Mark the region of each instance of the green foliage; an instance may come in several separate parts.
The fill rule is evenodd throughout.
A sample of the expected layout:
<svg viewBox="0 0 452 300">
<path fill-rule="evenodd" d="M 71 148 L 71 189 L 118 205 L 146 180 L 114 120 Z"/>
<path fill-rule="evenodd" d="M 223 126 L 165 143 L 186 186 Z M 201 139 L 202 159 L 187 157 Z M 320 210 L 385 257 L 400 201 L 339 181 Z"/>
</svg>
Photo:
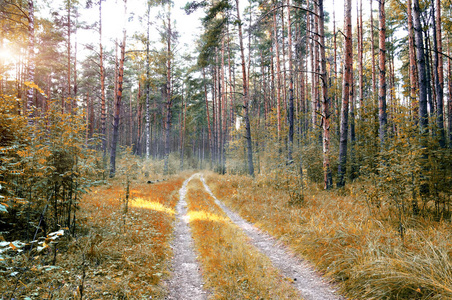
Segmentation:
<svg viewBox="0 0 452 300">
<path fill-rule="evenodd" d="M 1 191 L 2 197 L 2 205 L 7 207 L 7 212 L 4 212 L 0 226 L 1 235 L 7 239 L 24 239 L 29 241 L 36 234 L 46 236 L 49 230 L 57 231 L 64 225 L 74 232 L 75 228 L 75 216 L 80 196 L 92 183 L 92 177 L 97 175 L 97 158 L 92 151 L 87 149 L 85 143 L 85 123 L 82 115 L 66 113 L 62 113 L 59 104 L 49 100 L 47 112 L 35 111 L 36 118 L 29 119 L 25 116 L 17 115 L 15 111 L 16 101 L 15 97 L 4 95 L 0 104 L 0 127 L 3 133 L 0 146 L 0 183 L 4 187 Z"/>
</svg>

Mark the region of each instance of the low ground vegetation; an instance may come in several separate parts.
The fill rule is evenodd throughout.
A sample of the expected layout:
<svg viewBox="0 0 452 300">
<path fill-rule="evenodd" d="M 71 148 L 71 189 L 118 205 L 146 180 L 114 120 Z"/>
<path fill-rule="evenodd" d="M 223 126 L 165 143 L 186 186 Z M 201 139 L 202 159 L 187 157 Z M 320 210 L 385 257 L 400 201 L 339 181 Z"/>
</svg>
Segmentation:
<svg viewBox="0 0 452 300">
<path fill-rule="evenodd" d="M 247 242 L 247 238 L 243 233 L 214 202 L 213 198 L 207 193 L 199 179 L 194 179 L 188 184 L 187 201 L 189 210 L 188 214 L 192 228 L 196 247 L 200 255 L 199 258 L 202 265 L 204 279 L 206 283 L 206 287 L 212 291 L 212 299 L 299 299 L 300 297 L 287 280 L 280 276 L 269 260 L 253 246 Z"/>
<path fill-rule="evenodd" d="M 95 187 L 80 200 L 80 210 L 78 214 L 78 225 L 74 235 L 62 228 L 63 235 L 48 247 L 40 252 L 24 243 L 24 250 L 11 248 L 6 252 L 9 256 L 0 263 L 1 274 L 0 298 L 7 299 L 24 297 L 28 299 L 79 299 L 83 297 L 94 299 L 161 299 L 167 294 L 162 282 L 168 275 L 168 260 L 171 256 L 170 242 L 173 230 L 174 209 L 179 197 L 178 191 L 183 181 L 183 176 L 162 177 L 153 174 L 148 177 L 137 175 L 131 179 L 127 176 L 118 176 L 107 184 Z M 162 181 L 152 184 L 146 183 L 151 177 Z"/>
<path fill-rule="evenodd" d="M 254 178 L 234 175 L 220 176 L 212 173 L 208 178 L 208 183 L 215 195 L 243 217 L 287 244 L 298 254 L 314 262 L 319 270 L 339 283 L 344 294 L 353 299 L 447 299 L 452 297 L 452 234 L 452 226 L 449 220 L 419 215 L 409 217 L 405 215 L 403 220 L 404 232 L 403 239 L 400 234 L 400 215 L 394 212 L 394 205 L 383 200 L 369 205 L 367 195 L 372 186 L 356 182 L 347 188 L 331 192 L 324 191 L 315 184 L 309 184 L 304 188 L 302 201 L 293 204 L 290 197 L 291 189 L 282 187 L 274 176 L 258 176 Z"/>
</svg>

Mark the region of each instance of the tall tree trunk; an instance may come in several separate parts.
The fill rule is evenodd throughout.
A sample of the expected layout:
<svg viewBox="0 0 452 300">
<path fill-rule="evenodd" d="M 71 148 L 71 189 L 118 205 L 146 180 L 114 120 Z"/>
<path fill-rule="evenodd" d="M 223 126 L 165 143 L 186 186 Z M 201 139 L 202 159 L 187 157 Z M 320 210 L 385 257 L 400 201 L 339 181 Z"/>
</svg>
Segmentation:
<svg viewBox="0 0 452 300">
<path fill-rule="evenodd" d="M 435 14 L 436 22 L 436 30 L 437 50 L 438 54 L 440 54 L 438 58 L 438 69 L 440 89 L 444 90 L 444 70 L 442 48 L 442 30 L 441 9 L 441 1 L 439 0 L 435 0 L 436 6 L 436 16 Z"/>
<path fill-rule="evenodd" d="M 363 66 L 363 31 L 362 10 L 362 0 L 360 0 L 358 15 L 358 24 L 357 28 L 358 36 L 357 43 L 358 41 L 358 57 L 359 79 L 359 102 L 360 108 L 361 114 L 360 112 L 360 117 L 362 117 L 362 112 L 364 105 L 364 97 Z"/>
<path fill-rule="evenodd" d="M 282 61 L 280 62 L 282 67 L 282 78 L 281 82 L 282 94 L 283 108 L 286 113 L 287 111 L 287 98 L 286 77 L 286 61 L 285 34 L 285 27 L 284 14 L 284 10 L 282 6 L 281 9 L 281 43 Z M 282 4 L 285 1 L 281 1 Z M 250 68 L 250 65 L 247 67 Z M 247 73 L 251 74 L 250 72 Z"/>
<path fill-rule="evenodd" d="M 89 145 L 88 142 L 90 138 L 90 108 L 91 104 L 90 103 L 89 91 L 88 90 L 86 97 L 86 107 L 85 111 L 86 117 L 85 121 L 86 119 L 85 140 L 85 146 L 87 149 Z"/>
<path fill-rule="evenodd" d="M 186 102 L 182 94 L 182 103 L 183 109 L 181 113 L 180 132 L 180 170 L 182 171 L 184 168 L 184 151 L 185 135 L 186 115 Z"/>
<path fill-rule="evenodd" d="M 417 76 L 415 45 L 414 40 L 412 9 L 412 4 L 411 0 L 407 0 L 407 16 L 408 22 L 409 44 L 409 63 L 410 93 L 410 98 L 413 116 L 416 121 L 418 117 L 418 103 L 416 93 L 418 85 Z"/>
<path fill-rule="evenodd" d="M 122 98 L 123 90 L 124 63 L 125 58 L 126 36 L 127 0 L 124 0 L 124 15 L 123 40 L 120 45 L 121 57 L 120 57 L 118 74 L 117 83 L 117 88 L 114 109 L 113 128 L 113 132 L 111 144 L 110 161 L 110 177 L 114 177 L 116 172 L 116 155 L 119 133 L 120 110 Z"/>
<path fill-rule="evenodd" d="M 74 65 L 73 76 L 74 74 L 73 81 L 73 95 L 71 105 L 73 111 L 77 106 L 78 87 L 77 76 L 77 44 L 78 46 L 77 37 L 77 27 L 78 17 L 76 16 L 75 24 L 74 29 Z"/>
<path fill-rule="evenodd" d="M 94 105 L 92 100 L 89 95 L 89 92 L 87 92 L 87 98 L 88 106 L 87 108 L 89 124 L 89 131 L 88 138 L 90 141 L 93 137 L 94 133 Z"/>
<path fill-rule="evenodd" d="M 147 17 L 147 29 L 146 52 L 146 83 L 145 87 L 146 95 L 146 101 L 145 105 L 146 109 L 145 114 L 145 134 L 146 142 L 145 140 L 146 146 L 146 159 L 150 159 L 150 144 L 151 140 L 150 133 L 150 101 L 149 97 L 150 91 L 150 60 L 149 45 L 150 41 L 149 41 L 150 19 L 149 21 L 150 15 L 150 4 L 148 4 Z"/>
<path fill-rule="evenodd" d="M 27 81 L 31 83 L 35 82 L 34 81 L 35 69 L 35 55 L 34 53 L 35 35 L 34 8 L 34 4 L 33 0 L 28 0 L 28 76 Z M 27 95 L 26 110 L 24 108 L 23 112 L 27 111 L 29 116 L 29 124 L 31 124 L 34 116 L 33 111 L 33 107 L 34 89 L 30 86 L 27 91 Z"/>
<path fill-rule="evenodd" d="M 101 90 L 101 135 L 102 141 L 103 163 L 103 168 L 106 169 L 107 155 L 107 140 L 106 121 L 107 117 L 106 108 L 105 82 L 105 72 L 103 60 L 103 55 L 102 32 L 102 0 L 99 0 L 99 59 L 100 72 Z"/>
<path fill-rule="evenodd" d="M 205 73 L 205 69 L 203 68 L 202 67 L 202 71 L 204 90 L 204 95 L 206 107 L 207 124 L 208 128 L 208 138 L 210 150 L 211 159 L 211 163 L 212 163 L 213 157 L 213 147 L 212 134 L 210 116 L 209 111 L 208 98 L 207 85 Z"/>
<path fill-rule="evenodd" d="M 224 37 L 222 40 L 222 49 L 221 53 L 222 57 L 222 68 L 221 72 L 222 80 L 222 88 L 223 92 L 222 99 L 222 127 L 221 132 L 222 130 L 221 147 L 221 152 L 220 154 L 222 158 L 221 161 L 221 174 L 225 174 L 226 170 L 226 149 L 225 143 L 226 145 L 227 127 L 227 89 L 225 75 L 225 60 L 224 62 L 225 56 L 224 51 L 225 47 L 224 42 Z"/>
<path fill-rule="evenodd" d="M 424 134 L 428 131 L 428 123 L 427 100 L 427 93 L 426 70 L 426 65 L 424 53 L 424 48 L 422 32 L 422 28 L 420 18 L 420 11 L 419 0 L 414 0 L 413 19 L 415 33 L 415 37 L 417 60 L 418 70 L 419 92 L 419 121 L 421 133 Z"/>
<path fill-rule="evenodd" d="M 328 82 L 326 64 L 325 49 L 324 26 L 324 13 L 323 0 L 318 0 L 319 22 L 319 29 L 320 47 L 321 69 L 322 93 L 322 108 L 323 142 L 323 162 L 324 184 L 324 188 L 328 190 L 332 187 L 332 176 L 330 168 L 330 152 L 329 154 L 330 137 L 329 126 L 330 128 L 329 115 L 329 110 L 330 100 L 328 94 Z"/>
<path fill-rule="evenodd" d="M 338 179 L 337 186 L 342 188 L 345 184 L 345 179 L 347 156 L 348 126 L 349 99 L 351 86 L 352 72 L 352 34 L 351 11 L 351 0 L 345 0 L 344 21 L 345 34 L 344 53 L 344 67 L 343 78 L 342 99 L 341 113 L 340 134 L 339 155 L 338 174 Z"/>
<path fill-rule="evenodd" d="M 169 165 L 170 141 L 171 119 L 172 96 L 171 85 L 171 59 L 172 61 L 171 39 L 172 35 L 171 26 L 170 4 L 168 4 L 168 13 L 167 20 L 168 24 L 167 47 L 167 67 L 166 90 L 166 123 L 165 146 L 164 169 L 164 174 L 168 174 L 169 170 Z"/>
<path fill-rule="evenodd" d="M 371 55 L 372 75 L 372 99 L 375 99 L 375 95 L 377 94 L 376 85 L 376 70 L 375 55 L 375 51 L 374 30 L 373 11 L 372 6 L 373 0 L 370 0 L 370 25 L 371 45 Z"/>
<path fill-rule="evenodd" d="M 244 114 L 245 128 L 246 132 L 245 134 L 247 151 L 248 167 L 249 174 L 254 177 L 254 169 L 253 160 L 252 145 L 251 132 L 249 116 L 249 109 L 248 105 L 249 105 L 248 85 L 245 62 L 243 40 L 242 27 L 242 23 L 240 17 L 239 0 L 236 0 L 237 17 L 239 34 L 239 41 L 241 56 L 242 73 L 243 87 L 243 92 L 244 106 L 243 104 Z"/>
<path fill-rule="evenodd" d="M 130 93 L 129 104 L 129 141 L 128 143 L 131 148 L 133 145 L 133 126 L 134 128 L 133 119 L 133 109 L 132 105 L 133 101 L 133 93 Z"/>
<path fill-rule="evenodd" d="M 288 31 L 288 49 L 289 71 L 289 110 L 288 114 L 289 126 L 289 138 L 288 153 L 288 157 L 289 163 L 292 163 L 293 140 L 294 136 L 294 98 L 293 75 L 292 51 L 292 42 L 291 23 L 291 19 L 290 0 L 287 0 L 287 4 L 288 26 L 287 25 Z"/>
<path fill-rule="evenodd" d="M 273 25 L 274 41 L 276 52 L 276 80 L 277 106 L 277 129 L 278 147 L 280 147 L 279 143 L 281 136 L 280 138 L 281 130 L 281 72 L 279 50 L 278 34 L 277 27 L 276 11 L 273 15 Z"/>
<path fill-rule="evenodd" d="M 424 38 L 425 44 L 425 51 L 424 56 L 425 54 L 426 72 L 426 80 L 427 94 L 427 98 L 428 112 L 430 116 L 432 116 L 435 110 L 434 101 L 434 97 L 432 89 L 432 80 L 433 66 L 431 60 L 431 50 L 430 39 L 428 31 L 427 31 Z"/>
<path fill-rule="evenodd" d="M 441 21 L 438 17 L 440 10 L 439 1 L 436 1 L 438 13 L 436 15 L 437 19 L 433 18 L 433 44 L 434 66 L 435 87 L 436 95 L 436 102 L 437 124 L 439 136 L 439 144 L 442 149 L 446 146 L 446 142 L 444 128 L 444 114 L 443 91 L 443 74 L 439 75 L 442 73 L 442 61 L 438 52 L 442 51 L 441 40 L 441 36 L 436 36 L 441 34 L 441 30 L 436 28 L 441 26 Z M 432 0 L 432 5 L 433 13 L 434 15 L 435 5 L 434 0 Z M 437 23 L 439 19 L 439 25 Z M 440 63 L 441 65 L 441 71 L 440 68 Z"/>
<path fill-rule="evenodd" d="M 230 112 L 230 126 L 233 126 L 235 122 L 233 113 L 234 111 L 234 105 L 235 85 L 233 84 L 234 78 L 232 75 L 232 69 L 233 67 L 231 63 L 231 49 L 230 44 L 229 27 L 229 23 L 228 25 L 227 30 L 227 34 L 228 40 L 227 38 L 228 56 L 228 68 L 229 88 L 229 93 L 230 91 L 229 98 L 229 102 L 230 108 L 229 106 Z"/>
<path fill-rule="evenodd" d="M 68 38 L 67 43 L 67 101 L 69 102 L 70 108 L 70 112 L 73 113 L 73 105 L 71 89 L 71 0 L 67 0 L 67 34 Z"/>
<path fill-rule="evenodd" d="M 449 86 L 448 89 L 449 93 L 448 102 L 448 121 L 449 141 L 449 148 L 452 148 L 452 61 L 451 56 L 450 47 L 448 47 L 448 57 L 449 55 L 448 62 L 448 74 L 449 74 L 448 78 L 448 82 Z M 448 45 L 450 45 L 450 40 L 448 36 Z"/>
<path fill-rule="evenodd" d="M 386 103 L 386 45 L 385 47 L 386 33 L 385 4 L 385 0 L 380 0 L 379 3 L 379 133 L 380 143 L 382 147 L 385 142 L 387 120 Z"/>
<path fill-rule="evenodd" d="M 336 25 L 335 10 L 333 10 L 333 53 L 334 59 L 333 57 L 334 64 L 333 69 L 334 67 L 334 91 L 332 96 L 333 98 L 333 112 L 335 113 L 331 114 L 334 116 L 333 122 L 338 119 L 339 113 L 339 107 L 337 94 L 338 88 L 338 82 L 337 61 L 337 36 Z M 333 1 L 333 7 L 334 5 L 334 0 Z"/>
<path fill-rule="evenodd" d="M 137 124 L 136 145 L 136 152 L 135 150 L 136 155 L 140 156 L 141 158 L 142 152 L 142 125 L 142 112 L 143 106 L 141 100 L 141 82 L 139 82 L 139 84 L 137 96 Z"/>
</svg>

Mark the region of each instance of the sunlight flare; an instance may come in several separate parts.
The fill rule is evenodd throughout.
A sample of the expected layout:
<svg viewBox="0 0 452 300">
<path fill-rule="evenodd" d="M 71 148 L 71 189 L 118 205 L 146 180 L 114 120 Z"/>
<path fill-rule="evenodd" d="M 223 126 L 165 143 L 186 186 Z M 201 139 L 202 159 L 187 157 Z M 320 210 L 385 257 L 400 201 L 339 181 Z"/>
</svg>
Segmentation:
<svg viewBox="0 0 452 300">
<path fill-rule="evenodd" d="M 189 221 L 189 222 L 198 221 L 206 221 L 223 222 L 227 222 L 227 219 L 218 215 L 214 214 L 204 211 L 193 211 L 188 213 Z"/>
<path fill-rule="evenodd" d="M 152 210 L 166 213 L 171 215 L 175 215 L 175 211 L 172 209 L 165 206 L 158 202 L 149 201 L 142 198 L 135 198 L 130 204 L 131 207 L 142 208 L 148 209 Z"/>
</svg>

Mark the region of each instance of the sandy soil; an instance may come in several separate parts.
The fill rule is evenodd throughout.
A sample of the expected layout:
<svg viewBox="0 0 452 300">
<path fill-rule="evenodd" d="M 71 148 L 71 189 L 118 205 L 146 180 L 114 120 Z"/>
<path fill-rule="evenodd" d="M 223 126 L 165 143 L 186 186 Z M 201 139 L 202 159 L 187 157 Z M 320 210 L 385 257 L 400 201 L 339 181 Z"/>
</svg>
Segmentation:
<svg viewBox="0 0 452 300">
<path fill-rule="evenodd" d="M 173 252 L 173 256 L 172 269 L 173 273 L 171 279 L 167 282 L 169 293 L 167 299 L 178 300 L 203 300 L 207 299 L 207 293 L 203 288 L 203 282 L 200 272 L 200 268 L 196 259 L 196 254 L 194 250 L 194 245 L 188 222 L 187 211 L 187 204 L 185 198 L 188 183 L 196 174 L 185 181 L 180 191 L 180 199 L 176 207 L 177 214 L 176 216 L 175 237 L 172 244 Z"/>
<path fill-rule="evenodd" d="M 304 299 L 309 300 L 343 300 L 344 298 L 336 293 L 334 286 L 324 280 L 312 267 L 309 263 L 296 257 L 288 248 L 278 242 L 271 236 L 261 231 L 256 227 L 228 209 L 224 204 L 215 197 L 205 181 L 203 175 L 198 173 L 193 175 L 183 183 L 180 193 L 180 200 L 177 206 L 177 223 L 175 229 L 175 237 L 172 244 L 174 255 L 172 266 L 173 273 L 171 279 L 167 282 L 169 293 L 168 299 L 176 300 L 202 300 L 207 299 L 209 295 L 208 291 L 203 289 L 203 282 L 200 272 L 200 268 L 197 261 L 187 216 L 187 205 L 185 198 L 189 181 L 198 176 L 201 180 L 206 190 L 214 199 L 216 204 L 221 207 L 231 220 L 242 229 L 249 238 L 250 243 L 270 259 L 275 267 L 280 270 L 282 276 L 292 283 Z"/>
</svg>

